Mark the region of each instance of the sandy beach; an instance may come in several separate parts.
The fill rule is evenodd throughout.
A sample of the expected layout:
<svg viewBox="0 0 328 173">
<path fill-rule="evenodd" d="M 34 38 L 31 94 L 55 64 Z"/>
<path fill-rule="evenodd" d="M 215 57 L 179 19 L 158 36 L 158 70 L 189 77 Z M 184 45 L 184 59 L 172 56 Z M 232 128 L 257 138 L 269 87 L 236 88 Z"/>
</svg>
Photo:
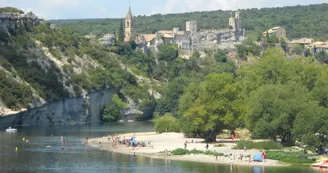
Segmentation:
<svg viewBox="0 0 328 173">
<path fill-rule="evenodd" d="M 187 149 L 190 150 L 195 149 L 199 150 L 206 151 L 206 143 L 204 143 L 204 140 L 197 138 L 185 138 L 182 133 L 169 133 L 157 134 L 154 132 L 150 132 L 146 133 L 133 133 L 117 135 L 122 138 L 129 139 L 133 136 L 135 136 L 137 140 L 142 140 L 147 144 L 150 140 L 153 146 L 139 147 L 133 148 L 126 145 L 118 145 L 118 147 L 113 147 L 112 140 L 108 141 L 108 137 L 104 137 L 93 139 L 89 139 L 89 145 L 92 147 L 96 147 L 104 150 L 116 152 L 124 154 L 135 155 L 161 159 L 165 159 L 186 161 L 199 162 L 211 163 L 230 164 L 247 165 L 260 166 L 288 166 L 289 164 L 279 162 L 279 161 L 267 159 L 265 162 L 249 162 L 249 157 L 245 157 L 260 153 L 260 150 L 236 150 L 231 148 L 236 144 L 229 140 L 218 140 L 216 144 L 220 143 L 224 145 L 221 147 L 215 147 L 215 144 L 209 144 L 209 150 L 219 153 L 223 153 L 227 156 L 220 156 L 216 161 L 216 157 L 207 155 L 199 154 L 195 155 L 193 154 L 180 156 L 170 155 L 171 156 L 164 155 L 164 150 L 171 151 L 178 148 L 184 148 L 184 143 L 188 141 L 187 145 Z M 240 155 L 244 156 L 242 160 L 238 159 Z"/>
</svg>

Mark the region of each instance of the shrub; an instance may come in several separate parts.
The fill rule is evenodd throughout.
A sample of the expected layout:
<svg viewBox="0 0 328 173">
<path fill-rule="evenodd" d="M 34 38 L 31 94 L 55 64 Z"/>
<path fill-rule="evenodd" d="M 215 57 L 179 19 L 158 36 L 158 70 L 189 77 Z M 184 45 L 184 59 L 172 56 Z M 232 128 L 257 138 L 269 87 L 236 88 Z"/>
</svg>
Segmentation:
<svg viewBox="0 0 328 173">
<path fill-rule="evenodd" d="M 312 155 L 304 154 L 304 152 L 292 152 L 274 151 L 268 151 L 267 153 L 267 157 L 268 159 L 272 159 L 281 161 L 291 163 L 312 163 L 315 161 L 311 159 L 308 159 L 308 157 Z"/>
<path fill-rule="evenodd" d="M 266 149 L 264 150 L 273 149 L 282 149 L 283 147 L 282 145 L 277 143 L 278 142 L 270 141 L 257 142 L 247 141 L 238 141 L 236 147 L 235 145 L 234 149 L 244 149 L 245 146 L 248 149 Z"/>
<path fill-rule="evenodd" d="M 187 150 L 180 148 L 174 150 L 170 153 L 173 155 L 186 155 L 191 153 Z"/>
<path fill-rule="evenodd" d="M 167 131 L 170 132 L 180 132 L 180 129 L 179 124 L 177 119 L 170 114 L 168 113 L 167 112 L 164 116 L 155 118 L 155 128 L 156 132 L 162 133 Z"/>
<path fill-rule="evenodd" d="M 123 101 L 121 100 L 117 94 L 115 94 L 112 98 L 111 103 L 107 106 L 105 108 L 103 112 L 103 121 L 111 122 L 115 122 L 121 119 L 122 119 L 123 113 L 122 115 L 121 109 L 126 108 L 127 106 L 127 104 Z"/>
<path fill-rule="evenodd" d="M 49 49 L 49 51 L 53 56 L 59 60 L 63 59 L 62 58 L 61 53 L 58 49 Z"/>
</svg>

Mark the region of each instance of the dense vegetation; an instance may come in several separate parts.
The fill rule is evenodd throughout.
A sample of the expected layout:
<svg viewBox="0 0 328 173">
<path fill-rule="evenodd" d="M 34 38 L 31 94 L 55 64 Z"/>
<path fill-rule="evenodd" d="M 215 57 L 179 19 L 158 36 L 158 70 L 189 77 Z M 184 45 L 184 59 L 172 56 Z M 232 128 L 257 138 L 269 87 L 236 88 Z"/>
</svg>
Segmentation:
<svg viewBox="0 0 328 173">
<path fill-rule="evenodd" d="M 279 144 L 275 141 L 263 141 L 259 142 L 247 141 L 240 141 L 236 142 L 237 145 L 233 148 L 236 149 L 258 149 L 262 150 L 277 149 L 281 149 L 284 147 L 280 144 Z"/>
<path fill-rule="evenodd" d="M 111 49 L 99 45 L 79 36 L 70 28 L 64 28 L 53 30 L 47 24 L 43 24 L 33 28 L 22 28 L 15 31 L 11 31 L 11 37 L 1 30 L 0 39 L 0 65 L 1 71 L 0 92 L 0 98 L 3 104 L 10 108 L 25 108 L 29 105 L 42 98 L 46 101 L 54 101 L 71 96 L 78 96 L 85 92 L 104 87 L 111 87 L 117 90 L 117 92 L 122 91 L 125 97 L 129 97 L 136 101 L 149 99 L 149 94 L 146 89 L 148 87 L 139 85 L 134 75 L 121 67 L 122 65 L 120 59 L 124 59 L 119 55 L 111 53 L 114 52 L 120 53 L 125 52 L 133 54 L 135 53 L 129 44 Z M 47 50 L 57 61 L 50 60 L 47 54 Z M 55 63 L 60 60 L 61 66 Z M 44 51 L 39 48 L 42 46 Z"/>
<path fill-rule="evenodd" d="M 270 159 L 277 160 L 288 163 L 312 163 L 316 160 L 308 159 L 309 156 L 313 156 L 314 155 L 306 154 L 303 152 L 293 152 L 275 151 L 267 151 L 267 158 Z"/>
<path fill-rule="evenodd" d="M 328 40 L 328 18 L 326 14 L 328 6 L 328 4 L 319 4 L 315 5 L 299 6 L 275 8 L 251 9 L 241 10 L 242 27 L 252 36 L 256 36 L 268 29 L 275 26 L 283 26 L 287 31 L 287 35 L 289 39 L 305 37 L 312 37 L 321 40 Z M 175 27 L 180 27 L 181 29 L 185 29 L 185 21 L 190 20 L 197 20 L 200 29 L 224 28 L 228 28 L 228 19 L 230 16 L 230 11 L 220 11 L 200 12 L 195 12 L 179 14 L 170 14 L 164 15 L 158 14 L 150 16 L 137 16 L 134 18 L 136 31 L 138 33 L 153 33 L 159 30 L 169 30 Z M 60 25 L 59 26 L 72 26 L 79 35 L 86 35 L 92 33 L 98 35 L 103 35 L 107 33 L 117 33 L 120 25 L 121 19 L 76 19 L 72 20 L 54 20 L 50 22 Z"/>
</svg>

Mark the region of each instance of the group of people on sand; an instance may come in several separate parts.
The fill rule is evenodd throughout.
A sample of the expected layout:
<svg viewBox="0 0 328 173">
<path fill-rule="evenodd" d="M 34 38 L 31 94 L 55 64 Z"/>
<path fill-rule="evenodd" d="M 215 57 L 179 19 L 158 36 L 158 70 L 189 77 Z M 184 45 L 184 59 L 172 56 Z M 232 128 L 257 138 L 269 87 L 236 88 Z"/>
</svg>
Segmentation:
<svg viewBox="0 0 328 173">
<path fill-rule="evenodd" d="M 151 141 L 147 142 L 149 143 L 147 145 L 146 142 L 142 141 L 136 141 L 134 137 L 130 138 L 126 138 L 125 136 L 121 137 L 122 136 L 112 136 L 108 135 L 107 140 L 112 143 L 112 147 L 117 148 L 118 148 L 119 145 L 125 145 L 132 148 L 132 150 L 134 150 L 138 147 L 144 147 L 148 146 L 153 148 L 153 145 Z"/>
</svg>

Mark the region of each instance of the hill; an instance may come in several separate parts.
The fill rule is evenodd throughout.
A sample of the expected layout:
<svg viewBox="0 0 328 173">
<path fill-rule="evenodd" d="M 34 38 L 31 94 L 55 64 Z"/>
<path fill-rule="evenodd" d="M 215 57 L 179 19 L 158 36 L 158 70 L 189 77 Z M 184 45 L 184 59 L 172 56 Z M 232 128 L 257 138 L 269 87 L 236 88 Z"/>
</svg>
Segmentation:
<svg viewBox="0 0 328 173">
<path fill-rule="evenodd" d="M 275 26 L 282 26 L 287 29 L 287 35 L 289 39 L 305 37 L 312 37 L 318 40 L 328 40 L 328 18 L 327 14 L 328 4 L 319 4 L 317 5 L 297 6 L 273 8 L 251 9 L 245 9 L 241 10 L 242 25 L 250 36 L 254 37 L 268 29 Z M 166 30 L 171 29 L 174 27 L 180 27 L 181 29 L 185 29 L 185 21 L 190 20 L 197 20 L 198 22 L 199 29 L 224 28 L 228 28 L 228 19 L 230 15 L 230 11 L 220 11 L 196 12 L 177 14 L 170 14 L 164 15 L 158 14 L 150 16 L 137 16 L 134 18 L 135 22 L 135 27 L 138 33 L 153 33 L 159 30 Z M 75 28 L 75 31 L 80 35 L 86 35 L 90 33 L 101 35 L 108 33 L 117 33 L 120 22 L 120 19 L 76 19 L 72 20 L 52 20 L 49 22 L 56 24 L 61 27 L 68 26 Z"/>
</svg>

